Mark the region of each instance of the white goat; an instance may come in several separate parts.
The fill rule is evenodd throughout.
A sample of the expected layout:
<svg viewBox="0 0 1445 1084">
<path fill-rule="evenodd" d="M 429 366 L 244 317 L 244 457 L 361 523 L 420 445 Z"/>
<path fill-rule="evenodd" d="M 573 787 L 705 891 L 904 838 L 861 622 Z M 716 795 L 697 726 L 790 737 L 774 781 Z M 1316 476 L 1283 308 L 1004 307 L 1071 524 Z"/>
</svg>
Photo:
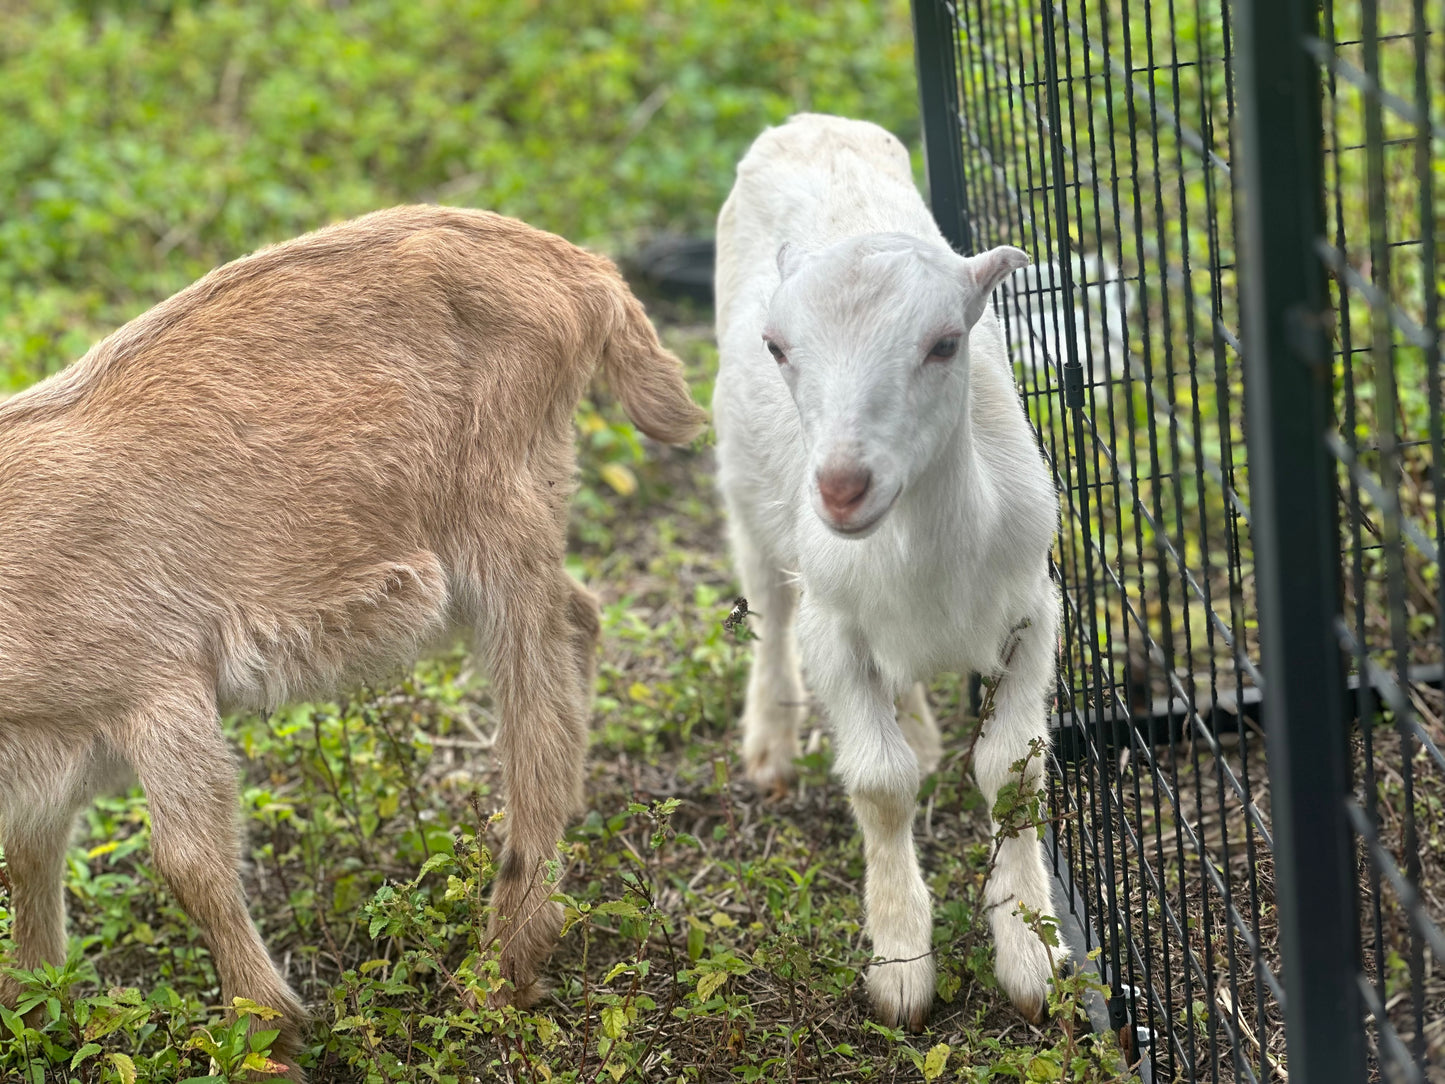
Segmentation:
<svg viewBox="0 0 1445 1084">
<path fill-rule="evenodd" d="M 1043 778 L 1040 757 L 1029 758 L 1031 740 L 1046 738 L 1046 700 L 1054 674 L 1058 600 L 1046 564 L 1058 517 L 1054 491 L 1016 394 L 990 295 L 1028 257 L 1009 247 L 964 259 L 950 250 L 913 185 L 908 155 L 897 139 L 873 124 L 806 113 L 761 134 L 743 160 L 718 222 L 717 314 L 721 361 L 714 402 L 720 486 L 727 505 L 736 562 L 749 603 L 762 615 L 743 717 L 743 750 L 749 776 L 759 784 L 785 787 L 794 770 L 803 692 L 798 657 L 832 721 L 835 767 L 846 786 L 866 842 L 868 927 L 876 959 L 867 982 L 875 1009 L 886 1022 L 921 1027 L 935 995 L 931 905 L 911 838 L 920 773 L 936 767 L 940 742 L 920 682 L 945 669 L 998 676 L 995 709 L 975 747 L 975 775 L 991 808 L 1017 761 L 1027 759 L 1026 784 L 1035 790 Z M 1018 912 L 1020 901 L 1036 912 L 1055 914 L 1038 840 L 1029 832 L 1003 840 L 986 892 L 1001 985 L 1027 1017 L 1040 1019 L 1051 969 L 1048 951 Z"/>
</svg>

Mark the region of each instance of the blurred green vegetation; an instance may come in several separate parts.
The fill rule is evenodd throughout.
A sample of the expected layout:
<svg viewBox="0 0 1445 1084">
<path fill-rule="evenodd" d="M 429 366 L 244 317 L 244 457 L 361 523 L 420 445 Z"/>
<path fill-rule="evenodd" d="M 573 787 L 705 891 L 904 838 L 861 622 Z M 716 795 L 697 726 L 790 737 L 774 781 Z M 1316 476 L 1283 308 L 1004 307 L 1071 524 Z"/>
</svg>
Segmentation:
<svg viewBox="0 0 1445 1084">
<path fill-rule="evenodd" d="M 0 394 L 17 389 L 77 358 L 94 340 L 223 261 L 327 223 L 395 203 L 423 200 L 490 208 L 586 243 L 616 250 L 655 228 L 709 232 L 739 156 L 763 126 L 804 108 L 869 117 L 913 143 L 919 123 L 906 3 L 738 2 L 731 0 L 414 0 L 259 0 L 223 2 L 10 0 L 0 8 Z"/>
</svg>

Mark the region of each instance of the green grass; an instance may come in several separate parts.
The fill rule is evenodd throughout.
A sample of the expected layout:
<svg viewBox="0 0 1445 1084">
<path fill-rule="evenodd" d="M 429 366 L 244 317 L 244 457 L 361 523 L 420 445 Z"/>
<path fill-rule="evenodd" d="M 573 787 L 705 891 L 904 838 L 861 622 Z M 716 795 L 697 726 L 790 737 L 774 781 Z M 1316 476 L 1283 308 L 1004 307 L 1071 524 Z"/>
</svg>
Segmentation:
<svg viewBox="0 0 1445 1084">
<path fill-rule="evenodd" d="M 553 992 L 531 1013 L 469 1008 L 497 979 L 482 933 L 501 796 L 489 745 L 496 723 L 486 684 L 460 649 L 343 701 L 226 721 L 238 751 L 250 907 L 275 958 L 311 1008 L 315 1022 L 301 1063 L 315 1081 L 1110 1080 L 1114 1054 L 1080 1029 L 1083 977 L 1059 983 L 1053 1024 L 1025 1026 L 996 988 L 980 898 L 988 863 L 988 816 L 965 774 L 969 731 L 954 678 L 935 691 L 956 754 L 925 785 L 919 843 L 937 903 L 940 1000 L 929 1032 L 913 1037 L 872 1023 L 862 988 L 861 848 L 821 742 L 788 800 L 766 805 L 739 777 L 733 724 L 742 693 L 746 648 L 721 626 L 733 594 L 707 452 L 646 448 L 609 402 L 584 402 L 578 416 L 583 483 L 574 508 L 570 565 L 603 598 L 604 623 L 586 807 L 559 850 L 569 927 L 545 972 Z M 102 335 L 224 260 L 339 218 L 410 199 L 492 207 L 616 254 L 657 230 L 707 232 L 743 149 L 762 127 L 804 107 L 873 118 L 916 145 L 918 119 L 906 4 L 594 1 L 553 6 L 514 0 L 437 3 L 72 3 L 0 0 L 0 396 L 62 368 Z M 134 790 L 87 811 L 68 859 L 71 961 L 30 976 L 21 1016 L 0 1010 L 0 1080 L 91 1084 L 238 1080 L 269 1065 L 263 1007 L 222 1005 L 210 955 L 150 864 L 147 804 Z M 653 307 L 705 403 L 716 361 L 706 314 Z M 0 877 L 0 946 L 12 922 Z"/>
</svg>

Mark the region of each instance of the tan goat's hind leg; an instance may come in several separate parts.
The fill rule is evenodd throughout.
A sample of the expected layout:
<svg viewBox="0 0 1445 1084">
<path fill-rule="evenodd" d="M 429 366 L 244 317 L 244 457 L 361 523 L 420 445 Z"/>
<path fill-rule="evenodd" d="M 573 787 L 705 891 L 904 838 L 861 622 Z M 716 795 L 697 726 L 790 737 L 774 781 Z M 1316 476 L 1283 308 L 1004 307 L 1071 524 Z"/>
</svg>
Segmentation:
<svg viewBox="0 0 1445 1084">
<path fill-rule="evenodd" d="M 17 946 L 14 956 L 2 963 L 32 971 L 42 963 L 64 964 L 67 954 L 63 884 L 66 850 L 71 837 L 76 813 L 101 791 L 115 789 L 130 776 L 126 766 L 101 744 L 78 748 L 58 738 L 50 743 L 0 748 L 0 844 L 4 848 L 11 890 L 12 934 Z M 0 975 L 0 1004 L 13 1007 L 19 995 L 18 983 Z"/>
<path fill-rule="evenodd" d="M 597 666 L 597 651 L 601 636 L 601 620 L 598 602 L 595 596 L 580 584 L 568 577 L 568 585 L 570 594 L 568 611 L 571 624 L 571 639 L 577 672 L 580 679 L 581 702 L 585 720 L 590 713 Z M 577 801 L 580 806 L 581 795 L 577 794 Z"/>
<path fill-rule="evenodd" d="M 239 874 L 238 794 L 236 768 L 212 703 L 200 696 L 174 699 L 157 707 L 130 731 L 127 751 L 150 803 L 153 859 L 184 910 L 199 928 L 210 948 L 221 983 L 223 1001 L 228 1007 L 237 996 L 280 1011 L 282 1017 L 268 1022 L 253 1017 L 253 1030 L 281 1028 L 271 1056 L 290 1067 L 282 1079 L 305 1079 L 295 1062 L 306 1014 L 299 1000 L 278 973 L 248 913 Z"/>
<path fill-rule="evenodd" d="M 71 800 L 71 794 L 59 794 L 50 804 L 23 812 L 12 807 L 0 814 L 0 843 L 4 849 L 10 887 L 13 918 L 12 934 L 16 945 L 14 956 L 4 963 L 30 971 L 44 963 L 63 964 L 67 953 L 63 883 L 65 853 L 79 803 Z M 17 981 L 0 974 L 0 1003 L 13 1009 L 21 992 Z"/>
<path fill-rule="evenodd" d="M 546 867 L 554 859 L 565 824 L 580 799 L 586 742 L 586 706 L 590 699 L 591 647 L 582 672 L 582 640 L 595 637 L 588 615 L 596 612 L 582 604 L 577 585 L 559 572 L 557 578 L 509 602 L 491 654 L 490 667 L 501 716 L 496 748 L 502 764 L 506 793 L 505 842 L 492 897 L 493 912 L 489 934 L 500 954 L 501 974 L 511 985 L 491 995 L 492 1004 L 532 1004 L 540 994 L 535 971 L 555 944 L 561 924 L 561 907 L 549 899 L 554 883 Z"/>
</svg>

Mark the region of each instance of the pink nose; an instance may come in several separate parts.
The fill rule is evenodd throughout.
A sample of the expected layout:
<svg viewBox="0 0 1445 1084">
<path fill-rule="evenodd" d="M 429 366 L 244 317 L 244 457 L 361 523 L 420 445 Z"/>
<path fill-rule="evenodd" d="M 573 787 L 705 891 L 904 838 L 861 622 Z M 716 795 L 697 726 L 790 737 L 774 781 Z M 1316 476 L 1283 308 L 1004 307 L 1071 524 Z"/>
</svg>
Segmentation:
<svg viewBox="0 0 1445 1084">
<path fill-rule="evenodd" d="M 826 468 L 818 472 L 817 481 L 820 495 L 826 511 L 836 520 L 845 520 L 860 506 L 871 485 L 871 472 L 864 468 L 853 467 L 849 468 Z"/>
</svg>

